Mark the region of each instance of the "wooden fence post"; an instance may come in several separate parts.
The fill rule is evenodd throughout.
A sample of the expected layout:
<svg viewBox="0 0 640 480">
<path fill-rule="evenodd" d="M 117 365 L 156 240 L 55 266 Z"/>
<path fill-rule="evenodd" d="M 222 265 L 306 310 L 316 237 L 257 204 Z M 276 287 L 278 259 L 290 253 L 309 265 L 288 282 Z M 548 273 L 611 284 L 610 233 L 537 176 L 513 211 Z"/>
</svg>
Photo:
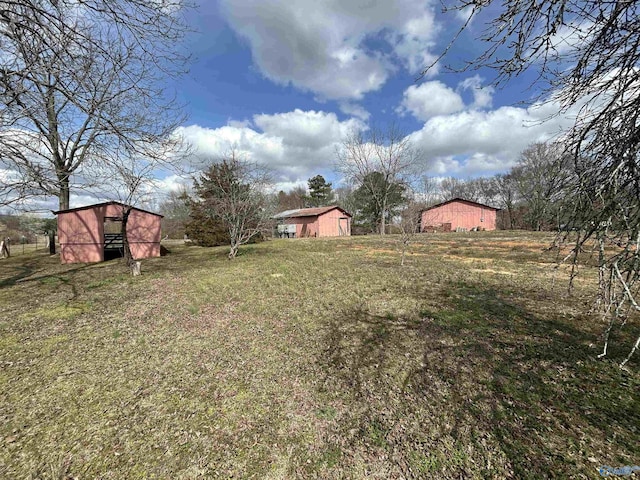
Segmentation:
<svg viewBox="0 0 640 480">
<path fill-rule="evenodd" d="M 10 257 L 10 248 L 9 250 L 10 243 L 10 239 L 8 236 L 5 240 L 1 241 L 0 242 L 0 258 L 6 258 Z"/>
</svg>

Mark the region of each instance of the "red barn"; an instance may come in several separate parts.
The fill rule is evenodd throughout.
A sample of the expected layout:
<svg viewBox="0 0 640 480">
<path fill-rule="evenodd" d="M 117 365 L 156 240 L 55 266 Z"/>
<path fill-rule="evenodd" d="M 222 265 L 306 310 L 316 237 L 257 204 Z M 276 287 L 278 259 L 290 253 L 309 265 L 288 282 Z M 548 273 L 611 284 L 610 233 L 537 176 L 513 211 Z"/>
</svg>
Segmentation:
<svg viewBox="0 0 640 480">
<path fill-rule="evenodd" d="M 121 229 L 123 212 L 125 208 L 131 208 L 127 224 L 127 235 L 133 259 L 160 257 L 161 223 L 161 215 L 117 202 L 113 201 L 98 204 L 55 212 L 58 217 L 58 235 L 62 263 L 93 262 L 105 261 L 105 254 L 121 253 L 123 243 Z"/>
<path fill-rule="evenodd" d="M 290 210 L 282 212 L 273 217 L 277 219 L 282 223 L 278 227 L 278 233 L 282 236 L 309 237 L 320 237 L 351 236 L 351 215 L 343 209 L 337 206 L 326 206 L 328 207 L 309 208 Z"/>
<path fill-rule="evenodd" d="M 479 230 L 496 230 L 496 213 L 499 209 L 479 203 L 459 198 L 456 198 L 430 207 L 422 211 L 421 220 L 421 232 L 438 231 L 455 231 L 459 229 L 468 231 L 476 228 Z"/>
</svg>

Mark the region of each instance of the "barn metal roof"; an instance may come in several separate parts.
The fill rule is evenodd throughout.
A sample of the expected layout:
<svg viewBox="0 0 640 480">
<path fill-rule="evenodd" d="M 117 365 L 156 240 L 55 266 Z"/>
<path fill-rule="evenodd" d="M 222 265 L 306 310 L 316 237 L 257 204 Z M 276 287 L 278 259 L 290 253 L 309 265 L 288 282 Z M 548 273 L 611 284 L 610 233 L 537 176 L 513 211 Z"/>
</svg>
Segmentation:
<svg viewBox="0 0 640 480">
<path fill-rule="evenodd" d="M 134 210 L 161 217 L 163 217 L 163 215 L 133 206 L 116 201 L 108 201 L 95 204 L 63 210 L 56 211 L 52 212 L 57 215 L 58 214 L 90 209 L 107 205 L 119 205 L 125 207 L 129 207 Z"/>
<path fill-rule="evenodd" d="M 351 215 L 339 206 L 333 205 L 334 206 L 321 207 L 287 210 L 274 215 L 274 218 L 292 218 L 301 217 L 316 216 L 321 215 L 334 209 L 338 209 L 351 218 Z"/>
<path fill-rule="evenodd" d="M 501 209 L 499 209 L 488 205 L 473 201 L 457 197 L 456 198 L 434 205 L 422 210 L 422 211 L 426 211 L 458 201 L 464 202 L 497 211 Z"/>
</svg>

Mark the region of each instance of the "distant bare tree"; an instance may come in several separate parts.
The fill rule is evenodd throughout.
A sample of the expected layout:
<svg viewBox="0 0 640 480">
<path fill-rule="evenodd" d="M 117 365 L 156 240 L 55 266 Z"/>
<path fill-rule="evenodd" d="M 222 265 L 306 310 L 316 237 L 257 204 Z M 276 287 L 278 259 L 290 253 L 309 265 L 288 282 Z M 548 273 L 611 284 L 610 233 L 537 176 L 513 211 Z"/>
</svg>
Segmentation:
<svg viewBox="0 0 640 480">
<path fill-rule="evenodd" d="M 336 203 L 343 208 L 348 212 L 355 216 L 358 208 L 358 203 L 356 194 L 354 188 L 351 186 L 347 185 L 336 188 L 334 191 Z"/>
<path fill-rule="evenodd" d="M 121 152 L 113 151 L 108 158 L 108 163 L 102 164 L 98 172 L 93 172 L 101 178 L 102 187 L 96 187 L 96 193 L 103 197 L 119 201 L 122 205 L 119 217 L 120 223 L 120 234 L 122 238 L 124 263 L 133 275 L 140 275 L 140 263 L 134 259 L 131 251 L 128 233 L 129 218 L 134 206 L 144 207 L 152 201 L 153 193 L 156 189 L 154 176 L 154 172 L 159 165 L 155 159 L 143 159 L 130 156 L 127 151 Z"/>
<path fill-rule="evenodd" d="M 277 193 L 276 199 L 277 207 L 279 211 L 291 210 L 304 208 L 305 204 L 305 199 L 307 196 L 307 190 L 302 186 L 298 186 L 287 192 L 281 191 Z"/>
<path fill-rule="evenodd" d="M 5 237 L 7 238 L 0 238 L 0 258 L 9 258 L 10 256 L 10 241 L 9 237 Z"/>
<path fill-rule="evenodd" d="M 167 197 L 160 203 L 159 212 L 164 215 L 162 229 L 164 235 L 168 235 L 171 238 L 183 238 L 185 231 L 185 226 L 189 219 L 189 197 L 190 193 L 186 186 L 181 186 L 178 190 L 170 192 Z"/>
<path fill-rule="evenodd" d="M 631 1 L 567 0 L 536 2 L 521 0 L 493 1 L 459 0 L 448 8 L 465 10 L 468 19 L 461 29 L 467 28 L 473 18 L 488 18 L 481 38 L 488 46 L 481 55 L 467 64 L 467 68 L 491 67 L 498 73 L 494 84 L 500 85 L 529 70 L 536 70 L 536 85 L 542 92 L 538 100 L 554 103 L 561 114 L 570 110 L 577 115 L 573 127 L 564 135 L 563 144 L 572 161 L 577 180 L 566 190 L 571 199 L 565 210 L 570 211 L 569 223 L 580 232 L 574 244 L 573 262 L 578 262 L 579 254 L 594 240 L 600 251 L 599 307 L 609 323 L 603 356 L 607 353 L 609 333 L 615 324 L 627 325 L 629 318 L 640 316 L 640 160 L 640 3 Z M 639 335 L 627 358 L 620 363 L 623 367 L 640 346 Z"/>
<path fill-rule="evenodd" d="M 0 2 L 0 49 L 3 53 L 0 60 L 0 165 L 8 171 L 12 181 L 0 194 L 5 203 L 38 194 L 58 197 L 60 209 L 68 209 L 71 186 L 95 184 L 94 169 L 103 165 L 114 150 L 128 149 L 130 156 L 148 157 L 155 155 L 157 144 L 171 140 L 171 134 L 183 119 L 180 110 L 165 87 L 165 78 L 183 71 L 185 59 L 175 46 L 187 30 L 181 19 L 181 2 L 170 0 L 144 2 L 140 0 L 25 0 Z"/>
<path fill-rule="evenodd" d="M 359 188 L 364 188 L 375 201 L 380 212 L 380 234 L 384 235 L 386 231 L 386 221 L 389 209 L 389 198 L 398 184 L 407 184 L 410 176 L 420 159 L 420 154 L 411 143 L 408 137 L 401 132 L 395 125 L 391 125 L 386 131 L 374 128 L 365 133 L 357 132 L 353 133 L 346 138 L 336 152 L 338 162 L 337 169 L 351 182 Z"/>
<path fill-rule="evenodd" d="M 480 177 L 472 180 L 477 186 L 476 188 L 478 192 L 478 201 L 493 206 L 498 200 L 498 192 L 493 178 L 489 177 Z"/>
<path fill-rule="evenodd" d="M 441 200 L 440 186 L 436 178 L 431 177 L 423 174 L 420 178 L 416 193 L 419 198 L 423 202 L 427 205 L 431 205 L 436 203 Z"/>
<path fill-rule="evenodd" d="M 545 224 L 555 223 L 557 228 L 561 201 L 569 184 L 573 179 L 571 159 L 564 153 L 562 146 L 543 143 L 534 143 L 527 147 L 521 154 L 519 162 L 511 171 L 511 176 L 517 187 L 519 198 L 526 203 L 527 211 L 527 217 L 531 228 L 540 231 Z"/>
<path fill-rule="evenodd" d="M 493 179 L 499 206 L 507 212 L 508 222 L 503 228 L 514 229 L 514 213 L 517 197 L 517 188 L 515 180 L 511 174 L 498 174 Z"/>
<path fill-rule="evenodd" d="M 123 192 L 125 197 L 121 208 L 121 234 L 123 242 L 123 259 L 133 276 L 140 275 L 140 263 L 136 261 L 133 257 L 130 246 L 130 240 L 128 234 L 128 228 L 130 215 L 133 209 L 133 203 L 135 203 L 135 197 L 141 194 L 140 190 L 145 180 L 151 171 L 145 168 L 141 169 L 137 169 L 137 164 L 133 161 L 130 165 L 120 164 L 117 169 L 125 188 Z"/>
<path fill-rule="evenodd" d="M 444 202 L 456 198 L 463 198 L 465 194 L 464 181 L 460 179 L 453 177 L 447 177 L 442 180 L 440 184 L 440 188 Z"/>
</svg>

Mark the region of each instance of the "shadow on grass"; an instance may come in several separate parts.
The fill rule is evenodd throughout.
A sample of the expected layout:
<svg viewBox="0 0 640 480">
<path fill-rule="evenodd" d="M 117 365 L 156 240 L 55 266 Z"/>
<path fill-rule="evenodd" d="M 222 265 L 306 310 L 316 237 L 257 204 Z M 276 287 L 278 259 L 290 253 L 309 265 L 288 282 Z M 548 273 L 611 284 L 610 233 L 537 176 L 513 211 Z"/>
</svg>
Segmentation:
<svg viewBox="0 0 640 480">
<path fill-rule="evenodd" d="M 18 282 L 30 276 L 38 270 L 37 261 L 30 261 L 22 265 L 12 265 L 12 267 L 16 273 L 4 279 L 0 280 L 0 289 L 3 288 L 15 285 Z"/>
<path fill-rule="evenodd" d="M 345 439 L 342 447 L 346 450 L 383 451 L 396 461 L 397 468 L 406 476 L 438 475 L 450 478 L 559 478 L 593 474 L 599 464 L 636 465 L 640 452 L 637 441 L 640 422 L 640 403 L 637 397 L 640 381 L 637 375 L 624 373 L 611 363 L 594 361 L 594 351 L 587 347 L 590 336 L 561 318 L 541 318 L 502 298 L 494 291 L 469 284 L 457 287 L 455 296 L 447 300 L 449 306 L 437 311 L 424 311 L 412 318 L 400 318 L 393 315 L 376 315 L 363 309 L 347 310 L 332 318 L 326 326 L 324 339 L 325 351 L 320 363 L 325 372 L 324 392 L 342 391 L 350 406 L 334 435 Z"/>
<path fill-rule="evenodd" d="M 19 284 L 25 284 L 29 282 L 52 283 L 57 283 L 71 287 L 73 294 L 73 298 L 77 297 L 77 289 L 75 283 L 70 280 L 68 276 L 83 271 L 92 265 L 90 264 L 83 264 L 77 267 L 59 272 L 34 276 L 33 274 L 42 270 L 39 266 L 37 261 L 33 261 L 16 267 L 21 272 L 5 279 L 0 280 L 0 289 L 10 287 Z"/>
</svg>

